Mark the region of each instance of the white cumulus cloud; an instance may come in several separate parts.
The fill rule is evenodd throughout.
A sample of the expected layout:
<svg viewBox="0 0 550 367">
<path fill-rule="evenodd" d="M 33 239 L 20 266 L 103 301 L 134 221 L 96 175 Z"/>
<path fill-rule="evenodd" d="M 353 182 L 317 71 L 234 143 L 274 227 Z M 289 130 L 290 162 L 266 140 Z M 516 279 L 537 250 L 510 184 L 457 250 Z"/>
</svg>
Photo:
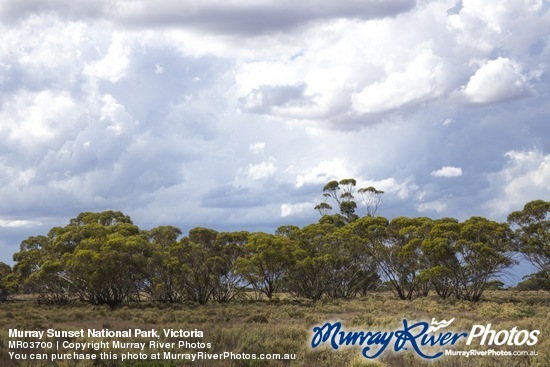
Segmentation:
<svg viewBox="0 0 550 367">
<path fill-rule="evenodd" d="M 37 221 L 25 220 L 18 220 L 0 219 L 0 227 L 9 227 L 7 228 L 14 227 L 32 227 L 38 225 L 42 224 L 41 223 Z"/>
<path fill-rule="evenodd" d="M 276 160 L 272 158 L 269 159 L 271 160 L 262 162 L 258 164 L 250 164 L 247 169 L 247 176 L 253 180 L 258 180 L 266 178 L 272 176 L 276 172 L 276 168 L 275 164 Z"/>
<path fill-rule="evenodd" d="M 445 166 L 437 170 L 431 171 L 431 175 L 435 177 L 457 177 L 462 176 L 463 172 L 461 168 L 459 167 Z"/>
<path fill-rule="evenodd" d="M 313 209 L 314 205 L 313 203 L 308 202 L 304 202 L 302 203 L 290 204 L 286 203 L 281 205 L 281 209 L 280 216 L 282 217 L 286 217 L 298 214 L 307 210 L 311 211 Z"/>
<path fill-rule="evenodd" d="M 363 113 L 370 113 L 379 112 L 396 108 L 407 104 L 413 102 L 425 100 L 436 97 L 442 94 L 443 90 L 443 82 L 445 79 L 443 59 L 436 55 L 429 49 L 423 50 L 402 70 L 389 74 L 385 80 L 368 85 L 359 93 L 352 96 L 353 108 L 357 111 Z"/>
<path fill-rule="evenodd" d="M 420 212 L 432 211 L 433 212 L 440 213 L 446 210 L 447 208 L 447 204 L 441 200 L 436 200 L 428 202 L 417 204 L 417 210 Z"/>
<path fill-rule="evenodd" d="M 535 149 L 527 151 L 509 151 L 505 155 L 508 160 L 507 164 L 500 172 L 490 175 L 491 189 L 497 192 L 498 197 L 488 202 L 488 205 L 495 214 L 499 215 L 507 214 L 514 210 L 520 210 L 527 201 L 540 199 L 547 200 L 550 196 L 550 155 Z"/>
<path fill-rule="evenodd" d="M 325 184 L 331 180 L 338 180 L 350 177 L 354 177 L 350 169 L 347 168 L 343 160 L 337 159 L 331 160 L 324 160 L 320 162 L 314 167 L 307 169 L 303 174 L 296 176 L 296 187 L 300 187 L 306 184 Z"/>
<path fill-rule="evenodd" d="M 488 61 L 481 66 L 470 79 L 463 92 L 471 102 L 481 104 L 496 103 L 521 98 L 527 96 L 530 92 L 530 87 L 527 80 L 527 77 L 523 74 L 519 65 L 508 58 L 499 57 L 498 59 Z"/>
</svg>

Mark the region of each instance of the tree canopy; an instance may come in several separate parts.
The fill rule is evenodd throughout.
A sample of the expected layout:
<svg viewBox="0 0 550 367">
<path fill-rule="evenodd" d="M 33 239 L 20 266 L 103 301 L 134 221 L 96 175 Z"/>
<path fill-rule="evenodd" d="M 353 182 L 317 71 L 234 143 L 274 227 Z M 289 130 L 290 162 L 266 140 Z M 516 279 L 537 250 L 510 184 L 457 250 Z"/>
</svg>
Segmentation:
<svg viewBox="0 0 550 367">
<path fill-rule="evenodd" d="M 354 202 L 356 180 L 330 181 L 324 188 L 325 197 L 330 198 L 339 205 L 340 213 L 323 215 L 318 222 L 301 227 L 289 225 L 279 227 L 274 234 L 242 231 L 222 232 L 202 227 L 192 228 L 185 237 L 179 227 L 161 226 L 147 230 L 139 229 L 127 215 L 117 211 L 85 212 L 70 220 L 66 226 L 52 228 L 47 235 L 34 235 L 22 241 L 18 252 L 13 255 L 15 263 L 13 268 L 0 262 L 0 301 L 17 292 L 36 294 L 41 302 L 62 303 L 77 301 L 116 306 L 128 301 L 181 302 L 229 302 L 253 292 L 271 299 L 278 291 L 315 301 L 325 298 L 348 298 L 367 294 L 384 283 L 400 298 L 406 300 L 425 296 L 432 291 L 441 297 L 478 301 L 488 287 L 493 287 L 515 262 L 513 254 L 520 251 L 539 271 L 520 285 L 525 289 L 538 288 L 549 289 L 549 221 L 550 203 L 540 200 L 527 203 L 523 209 L 509 214 L 507 223 L 500 223 L 480 217 L 472 217 L 466 220 L 398 217 L 390 220 L 376 215 L 377 203 L 361 217 L 355 213 L 354 206 L 341 204 Z M 380 196 L 380 191 L 368 188 L 364 190 Z"/>
</svg>

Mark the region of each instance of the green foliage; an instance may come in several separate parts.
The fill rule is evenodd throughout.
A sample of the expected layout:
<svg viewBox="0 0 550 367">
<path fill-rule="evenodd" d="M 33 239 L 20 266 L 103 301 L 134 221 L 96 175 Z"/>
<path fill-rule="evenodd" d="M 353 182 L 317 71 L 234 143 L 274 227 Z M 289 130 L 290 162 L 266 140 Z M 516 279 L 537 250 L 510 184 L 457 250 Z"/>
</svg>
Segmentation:
<svg viewBox="0 0 550 367">
<path fill-rule="evenodd" d="M 422 283 L 418 276 L 421 270 L 419 247 L 425 233 L 424 227 L 430 220 L 426 218 L 410 218 L 400 217 L 390 221 L 381 217 L 364 217 L 352 224 L 351 229 L 355 239 L 362 247 L 364 252 L 370 255 L 378 267 L 382 279 L 388 281 L 396 295 L 402 299 L 411 299 Z"/>
<path fill-rule="evenodd" d="M 30 237 L 21 243 L 21 251 L 13 255 L 17 263 L 14 270 L 24 290 L 33 293 L 39 292 L 40 296 L 47 302 L 60 303 L 67 303 L 76 295 L 82 300 L 97 304 L 117 305 L 123 301 L 139 294 L 136 279 L 141 278 L 146 256 L 145 239 L 141 236 L 139 228 L 131 223 L 131 219 L 120 212 L 108 211 L 100 213 L 83 213 L 72 219 L 66 227 L 53 227 L 47 237 L 41 236 Z"/>
<path fill-rule="evenodd" d="M 442 218 L 434 221 L 426 238 L 422 241 L 421 248 L 423 255 L 424 267 L 420 275 L 423 280 L 428 281 L 432 284 L 433 288 L 441 298 L 446 298 L 455 293 L 455 288 L 456 282 L 453 276 L 458 272 L 460 266 L 456 257 L 456 249 L 455 248 L 460 236 L 460 224 L 456 219 L 448 218 Z"/>
<path fill-rule="evenodd" d="M 176 286 L 176 279 L 177 271 L 172 271 L 177 267 L 173 265 L 174 260 L 171 258 L 170 249 L 174 247 L 178 238 L 183 233 L 179 228 L 172 226 L 161 226 L 142 232 L 149 243 L 148 246 L 151 252 L 151 256 L 146 259 L 145 272 L 145 276 L 142 283 L 142 289 L 148 295 L 150 299 L 160 302 L 167 302 L 171 303 L 180 301 L 182 298 Z"/>
<path fill-rule="evenodd" d="M 185 296 L 186 299 L 203 304 L 207 303 L 214 291 L 216 286 L 216 278 L 221 266 L 221 258 L 207 248 L 208 244 L 191 242 L 188 238 L 184 238 L 171 249 L 172 262 L 174 272 L 179 273 L 176 278 L 178 287 Z"/>
<path fill-rule="evenodd" d="M 20 291 L 28 293 L 36 293 L 41 301 L 57 303 L 66 303 L 70 301 L 70 296 L 75 290 L 71 283 L 65 279 L 59 259 L 62 254 L 54 248 L 52 233 L 58 229 L 55 228 L 50 231 L 50 236 L 32 236 L 21 242 L 20 251 L 14 254 L 13 258 L 16 263 L 13 269 L 13 275 L 19 285 Z"/>
<path fill-rule="evenodd" d="M 6 301 L 10 295 L 14 293 L 17 289 L 17 282 L 15 277 L 10 266 L 0 261 L 0 302 Z"/>
<path fill-rule="evenodd" d="M 526 276 L 523 281 L 517 284 L 516 289 L 521 290 L 541 290 L 550 291 L 550 273 L 543 271 L 542 271 Z"/>
<path fill-rule="evenodd" d="M 475 301 L 479 300 L 488 282 L 511 266 L 516 263 L 512 258 L 511 230 L 507 224 L 494 222 L 480 217 L 472 217 L 461 224 L 460 237 L 455 246 L 455 257 L 459 266 L 454 275 L 457 298 Z"/>
<path fill-rule="evenodd" d="M 366 253 L 370 254 L 376 263 L 383 280 L 387 281 L 397 296 L 402 299 L 411 299 L 415 296 L 426 296 L 432 287 L 440 297 L 445 298 L 453 294 L 458 298 L 474 301 L 479 300 L 488 282 L 514 264 L 511 254 L 511 232 L 506 224 L 498 223 L 479 217 L 474 217 L 462 223 L 450 218 L 446 218 L 434 221 L 428 218 L 396 218 L 389 222 L 381 217 L 365 217 L 351 224 L 351 231 L 362 245 Z"/>
<path fill-rule="evenodd" d="M 315 206 L 314 209 L 319 211 L 322 218 L 325 218 L 333 208 L 327 201 L 330 197 L 338 206 L 341 217 L 346 224 L 351 223 L 360 217 L 356 213 L 358 205 L 355 199 L 356 194 L 360 196 L 362 203 L 365 207 L 367 216 L 376 216 L 381 200 L 381 196 L 384 192 L 376 189 L 373 187 L 361 188 L 356 191 L 357 180 L 351 178 L 347 178 L 339 181 L 333 180 L 328 182 L 323 188 L 323 194 L 325 201 Z"/>
<path fill-rule="evenodd" d="M 521 211 L 515 211 L 508 216 L 508 222 L 516 228 L 516 241 L 517 249 L 536 267 L 541 271 L 546 272 L 550 272 L 550 202 L 541 200 L 537 200 L 527 203 Z"/>
<path fill-rule="evenodd" d="M 351 298 L 359 294 L 364 294 L 369 290 L 373 288 L 378 279 L 375 266 L 369 256 L 362 252 L 355 242 L 349 241 L 349 234 L 346 228 L 335 226 L 329 222 L 309 225 L 295 232 L 293 238 L 296 244 L 293 255 L 293 261 L 285 280 L 286 288 L 295 295 L 316 301 L 325 296 L 332 298 Z"/>
<path fill-rule="evenodd" d="M 80 213 L 65 226 L 52 228 L 46 236 L 32 236 L 22 241 L 13 268 L 0 263 L 0 301 L 16 291 L 38 295 L 40 301 L 61 304 L 77 300 L 114 307 L 130 301 L 149 300 L 160 303 L 173 303 L 189 301 L 205 304 L 212 301 L 223 303 L 250 296 L 250 289 L 271 299 L 280 291 L 313 301 L 352 298 L 383 286 L 405 301 L 427 296 L 433 290 L 440 297 L 478 301 L 485 290 L 496 284 L 497 278 L 515 263 L 512 256 L 514 250 L 520 250 L 542 269 L 519 286 L 528 289 L 549 289 L 548 262 L 548 203 L 540 200 L 526 204 L 523 211 L 512 213 L 507 219 L 517 227 L 514 233 L 507 224 L 475 216 L 461 223 L 452 217 L 439 219 L 398 217 L 391 220 L 377 216 L 358 217 L 355 213 L 355 179 L 328 182 L 324 187 L 325 197 L 337 200 L 341 214 L 325 215 L 318 222 L 301 228 L 293 225 L 281 226 L 274 233 L 222 232 L 202 227 L 192 228 L 184 238 L 180 229 L 173 226 L 161 226 L 148 230 L 141 230 L 122 212 Z M 358 191 L 380 194 L 376 189 L 370 187 Z"/>
<path fill-rule="evenodd" d="M 248 236 L 248 241 L 244 249 L 245 251 L 244 256 L 237 259 L 236 264 L 238 271 L 255 290 L 264 294 L 271 300 L 273 294 L 281 289 L 283 279 L 292 260 L 292 243 L 288 237 L 263 233 L 255 233 Z"/>
</svg>

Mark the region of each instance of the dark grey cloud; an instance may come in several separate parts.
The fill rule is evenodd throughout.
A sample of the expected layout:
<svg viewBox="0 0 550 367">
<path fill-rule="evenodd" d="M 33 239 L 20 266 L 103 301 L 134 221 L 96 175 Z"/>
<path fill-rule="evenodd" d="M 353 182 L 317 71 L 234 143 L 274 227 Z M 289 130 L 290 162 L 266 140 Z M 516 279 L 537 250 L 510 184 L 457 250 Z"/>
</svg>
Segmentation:
<svg viewBox="0 0 550 367">
<path fill-rule="evenodd" d="M 344 0 L 336 2 L 324 0 L 316 0 L 300 2 L 274 0 L 250 2 L 246 4 L 223 1 L 183 1 L 167 0 L 154 2 L 143 0 L 129 2 L 120 0 L 111 1 L 91 0 L 78 1 L 62 0 L 6 0 L 0 10 L 0 15 L 5 23 L 35 14 L 53 13 L 69 19 L 103 18 L 138 27 L 160 27 L 175 26 L 195 29 L 222 34 L 238 34 L 252 36 L 271 32 L 288 31 L 313 21 L 342 18 L 350 18 L 363 20 L 393 16 L 412 9 L 416 2 L 412 0 L 389 0 L 385 1 L 373 0 L 366 1 L 352 0 Z"/>
<path fill-rule="evenodd" d="M 57 15 L 69 20 L 88 19 L 102 17 L 109 11 L 110 3 L 108 0 L 81 0 L 77 1 L 65 0 L 5 0 L 0 6 L 0 18 L 4 23 L 13 24 L 30 16 L 35 15 L 46 15 L 50 14 Z"/>
<path fill-rule="evenodd" d="M 259 1 L 246 4 L 233 4 L 229 2 L 203 2 L 200 6 L 192 5 L 188 2 L 170 1 L 165 6 L 145 1 L 141 2 L 142 8 L 137 13 L 116 14 L 121 20 L 133 24 L 159 26 L 173 25 L 197 28 L 216 33 L 226 34 L 227 33 L 253 35 L 281 31 L 287 31 L 312 21 L 342 18 L 362 19 L 362 20 L 393 16 L 411 9 L 417 2 L 408 0 L 370 1 L 346 0 L 336 2 L 321 0 L 299 2 L 289 1 Z"/>
<path fill-rule="evenodd" d="M 297 188 L 292 182 L 288 182 L 271 179 L 258 184 L 240 185 L 233 183 L 229 183 L 212 188 L 203 194 L 200 200 L 200 206 L 206 208 L 245 209 L 264 207 L 271 205 L 278 206 L 284 202 L 298 202 L 309 199 L 317 194 L 320 188 L 313 185 L 307 185 Z"/>
</svg>

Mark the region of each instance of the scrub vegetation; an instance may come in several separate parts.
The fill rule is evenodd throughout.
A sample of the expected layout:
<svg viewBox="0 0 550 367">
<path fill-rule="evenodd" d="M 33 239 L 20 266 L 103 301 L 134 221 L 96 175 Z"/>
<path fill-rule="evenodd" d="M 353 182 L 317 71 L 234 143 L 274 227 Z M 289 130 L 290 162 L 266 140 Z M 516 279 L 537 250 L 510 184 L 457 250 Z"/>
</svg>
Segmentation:
<svg viewBox="0 0 550 367">
<path fill-rule="evenodd" d="M 14 301 L 0 304 L 0 365 L 5 367 L 26 366 L 106 366 L 290 366 L 415 366 L 419 367 L 490 366 L 508 367 L 525 366 L 550 366 L 550 299 L 548 291 L 529 291 L 501 290 L 486 292 L 484 299 L 478 302 L 443 299 L 434 294 L 408 301 L 396 299 L 391 292 L 373 292 L 366 296 L 352 299 L 324 299 L 316 302 L 283 294 L 275 294 L 271 300 L 236 300 L 230 303 L 211 302 L 205 305 L 190 302 L 172 303 L 131 302 L 117 308 L 79 303 L 64 306 L 38 305 L 32 301 Z M 174 350 L 178 353 L 200 351 L 216 352 L 297 354 L 295 361 L 197 361 L 193 362 L 173 361 L 119 361 L 111 360 L 70 362 L 10 361 L 8 350 L 8 328 L 27 330 L 75 330 L 91 328 L 96 329 L 125 330 L 132 328 L 161 330 L 167 328 L 204 331 L 203 338 L 187 338 L 191 342 L 212 343 L 212 349 Z M 309 345 L 313 327 L 329 320 L 340 320 L 348 329 L 367 330 L 394 330 L 402 326 L 403 319 L 414 320 L 448 319 L 456 317 L 452 330 L 468 332 L 474 324 L 491 324 L 494 330 L 511 330 L 514 326 L 519 330 L 540 330 L 539 342 L 533 347 L 489 347 L 476 345 L 475 349 L 538 350 L 539 356 L 491 357 L 469 357 L 443 356 L 434 361 L 426 361 L 409 351 L 389 352 L 372 361 L 362 358 L 360 348 L 347 348 L 336 351 L 324 348 L 311 349 Z M 457 350 L 472 349 L 462 341 L 451 348 Z M 85 338 L 66 338 L 75 342 L 93 341 Z M 135 338 L 128 341 L 142 341 L 150 339 Z M 85 353 L 101 353 L 88 348 Z M 119 354 L 136 350 L 116 350 Z M 152 348 L 147 353 L 162 351 Z"/>
<path fill-rule="evenodd" d="M 24 360 L 17 364 L 6 355 L 7 327 L 31 330 L 53 328 L 200 328 L 217 351 L 232 351 L 252 353 L 296 353 L 298 358 L 292 365 L 344 365 L 361 366 L 383 364 L 394 366 L 425 365 L 408 353 L 389 354 L 375 361 L 366 361 L 357 350 L 330 351 L 309 349 L 307 342 L 312 326 L 327 320 L 339 320 L 357 327 L 380 330 L 397 326 L 404 318 L 422 320 L 458 318 L 455 326 L 492 323 L 502 328 L 541 329 L 539 351 L 550 350 L 548 331 L 550 276 L 550 202 L 537 200 L 510 214 L 506 223 L 500 223 L 481 217 L 472 217 L 466 220 L 398 217 L 390 220 L 377 215 L 383 192 L 372 187 L 357 189 L 355 179 L 328 182 L 323 189 L 324 201 L 315 207 L 321 215 L 320 221 L 301 228 L 293 225 L 281 226 L 273 233 L 239 231 L 223 232 L 201 227 L 192 228 L 186 236 L 175 226 L 161 226 L 148 230 L 141 229 L 126 215 L 118 211 L 83 212 L 63 227 L 54 227 L 45 235 L 31 236 L 21 242 L 20 251 L 14 254 L 15 266 L 0 264 L 0 294 L 3 323 L 1 366 L 25 365 Z M 512 289 L 503 290 L 501 279 L 517 261 L 519 253 L 538 270 Z M 548 356 L 510 359 L 500 357 L 468 358 L 472 366 L 549 365 Z M 429 365 L 460 366 L 455 357 L 451 359 L 443 358 Z M 135 365 L 178 366 L 182 363 L 166 361 Z M 101 361 L 90 365 L 119 366 L 119 361 Z M 263 365 L 256 362 L 239 361 L 233 365 Z M 72 366 L 75 362 L 63 361 L 58 366 Z M 272 366 L 289 364 L 271 361 Z"/>
</svg>

